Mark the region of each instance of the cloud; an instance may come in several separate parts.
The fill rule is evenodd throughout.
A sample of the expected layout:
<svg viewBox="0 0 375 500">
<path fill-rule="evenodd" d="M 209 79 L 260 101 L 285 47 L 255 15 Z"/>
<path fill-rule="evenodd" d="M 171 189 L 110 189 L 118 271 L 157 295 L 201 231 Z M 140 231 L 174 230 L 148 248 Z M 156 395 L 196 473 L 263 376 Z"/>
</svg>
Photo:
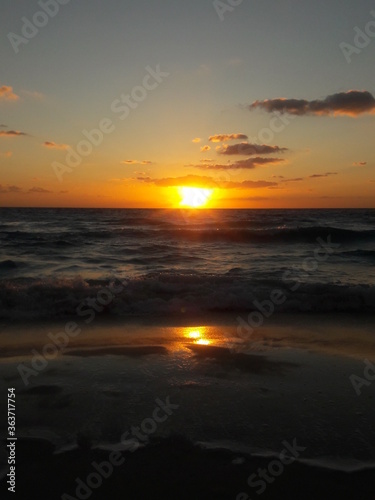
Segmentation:
<svg viewBox="0 0 375 500">
<path fill-rule="evenodd" d="M 211 147 L 207 145 L 204 146 L 200 148 L 201 152 L 207 152 L 211 150 Z"/>
<path fill-rule="evenodd" d="M 277 164 L 281 163 L 286 160 L 278 158 L 272 158 L 255 157 L 244 160 L 240 160 L 233 163 L 227 164 L 205 164 L 191 165 L 202 170 L 226 170 L 249 169 L 253 169 L 257 167 L 262 165 L 273 164 Z"/>
<path fill-rule="evenodd" d="M 194 143 L 200 143 L 202 139 L 197 137 L 198 138 L 195 138 L 191 141 Z"/>
<path fill-rule="evenodd" d="M 200 65 L 197 72 L 199 75 L 204 76 L 210 75 L 212 72 L 211 67 L 207 64 L 200 64 Z"/>
<path fill-rule="evenodd" d="M 328 172 L 324 174 L 314 174 L 309 176 L 309 178 L 317 178 L 328 177 L 334 175 L 338 175 L 338 173 L 336 172 Z"/>
<path fill-rule="evenodd" d="M 354 161 L 353 166 L 366 166 L 367 164 L 367 162 L 365 161 L 361 161 L 363 162 L 355 162 Z"/>
<path fill-rule="evenodd" d="M 2 157 L 4 157 L 8 158 L 12 156 L 13 154 L 13 152 L 11 151 L 6 151 L 8 152 L 0 153 L 1 158 Z"/>
<path fill-rule="evenodd" d="M 2 194 L 13 193 L 17 193 L 22 192 L 22 189 L 20 187 L 12 185 L 13 186 L 4 186 L 0 184 L 0 193 Z"/>
<path fill-rule="evenodd" d="M 4 85 L 0 87 L 0 101 L 15 101 L 19 99 L 19 96 L 17 95 L 13 92 L 13 87 Z"/>
<path fill-rule="evenodd" d="M 242 197 L 230 198 L 226 198 L 226 201 L 237 201 L 235 202 L 244 201 L 250 201 L 254 202 L 261 201 L 268 201 L 272 199 L 273 198 L 258 196 L 252 196 L 250 197 Z"/>
<path fill-rule="evenodd" d="M 149 177 L 140 177 L 136 180 L 147 183 L 151 183 L 159 187 L 175 187 L 184 186 L 208 188 L 232 189 L 236 188 L 238 189 L 263 188 L 278 185 L 275 183 L 261 180 L 259 181 L 255 181 L 247 180 L 240 182 L 225 181 L 207 176 L 192 175 L 182 176 L 183 177 L 154 179 Z"/>
<path fill-rule="evenodd" d="M 124 177 L 126 178 L 115 178 L 109 179 L 110 182 L 119 183 L 119 182 L 124 183 L 133 182 L 137 179 L 132 178 L 128 178 Z M 142 175 L 143 175 L 143 173 L 139 174 Z"/>
<path fill-rule="evenodd" d="M 282 183 L 295 182 L 299 182 L 305 180 L 304 178 L 293 178 L 289 179 L 285 179 L 281 181 Z"/>
<path fill-rule="evenodd" d="M 138 160 L 124 160 L 126 161 L 121 161 L 121 164 L 130 165 L 147 165 L 152 164 L 152 162 L 147 160 L 140 161 Z"/>
<path fill-rule="evenodd" d="M 45 98 L 44 94 L 41 93 L 36 91 L 32 91 L 22 90 L 22 94 L 26 95 L 26 96 L 36 100 L 41 101 L 45 99 Z"/>
<path fill-rule="evenodd" d="M 320 178 L 324 178 L 335 175 L 339 175 L 338 174 L 337 172 L 326 172 L 328 173 L 320 174 L 313 174 L 308 177 L 310 179 Z M 303 178 L 302 177 L 298 178 L 284 179 L 280 181 L 281 183 L 296 182 L 300 182 L 305 180 L 308 178 Z"/>
<path fill-rule="evenodd" d="M 247 140 L 248 136 L 244 134 L 218 134 L 209 137 L 209 141 L 212 142 L 223 142 L 233 140 Z"/>
<path fill-rule="evenodd" d="M 47 148 L 52 149 L 64 150 L 68 148 L 69 146 L 65 144 L 58 144 L 54 142 L 47 141 L 43 143 L 43 146 Z"/>
<path fill-rule="evenodd" d="M 242 65 L 243 64 L 243 60 L 240 58 L 236 57 L 228 60 L 227 64 L 229 65 L 227 66 L 237 67 Z"/>
<path fill-rule="evenodd" d="M 367 91 L 349 90 L 351 91 L 333 94 L 328 96 L 322 100 L 316 100 L 310 101 L 302 99 L 293 99 L 279 98 L 253 102 L 249 107 L 250 111 L 259 108 L 264 110 L 269 113 L 277 111 L 281 113 L 287 113 L 292 115 L 301 116 L 307 115 L 314 116 L 346 116 L 355 117 L 364 113 L 375 113 L 375 99 L 371 93 Z"/>
<path fill-rule="evenodd" d="M 278 146 L 264 145 L 245 143 L 239 143 L 232 145 L 226 145 L 218 150 L 219 154 L 228 155 L 244 155 L 249 156 L 257 154 L 266 154 L 281 153 L 289 150 L 286 148 L 281 148 Z"/>
<path fill-rule="evenodd" d="M 28 193 L 32 193 L 43 194 L 51 193 L 51 191 L 45 189 L 40 187 L 34 187 L 30 189 L 29 189 Z"/>
<path fill-rule="evenodd" d="M 15 137 L 22 136 L 26 136 L 29 135 L 23 132 L 12 130 L 8 131 L 0 131 L 0 137 Z"/>
</svg>

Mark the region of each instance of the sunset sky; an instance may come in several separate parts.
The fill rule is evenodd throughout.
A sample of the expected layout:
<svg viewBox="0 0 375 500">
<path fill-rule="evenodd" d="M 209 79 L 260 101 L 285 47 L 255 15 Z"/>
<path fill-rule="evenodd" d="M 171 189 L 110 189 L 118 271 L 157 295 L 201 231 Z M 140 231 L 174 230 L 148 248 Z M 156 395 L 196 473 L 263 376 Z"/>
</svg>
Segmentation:
<svg viewBox="0 0 375 500">
<path fill-rule="evenodd" d="M 375 115 L 375 6 L 371 0 L 315 0 L 245 0 L 234 8 L 227 1 L 197 0 L 136 0 L 66 0 L 56 8 L 51 0 L 48 15 L 35 0 L 20 0 L 16 2 L 2 2 L 0 9 L 2 70 L 0 77 L 0 206 L 113 207 L 178 207 L 181 200 L 180 188 L 190 186 L 214 190 L 207 206 L 219 208 L 375 207 L 375 155 L 373 146 Z M 369 22 L 373 37 L 358 37 L 358 28 L 364 31 Z"/>
</svg>

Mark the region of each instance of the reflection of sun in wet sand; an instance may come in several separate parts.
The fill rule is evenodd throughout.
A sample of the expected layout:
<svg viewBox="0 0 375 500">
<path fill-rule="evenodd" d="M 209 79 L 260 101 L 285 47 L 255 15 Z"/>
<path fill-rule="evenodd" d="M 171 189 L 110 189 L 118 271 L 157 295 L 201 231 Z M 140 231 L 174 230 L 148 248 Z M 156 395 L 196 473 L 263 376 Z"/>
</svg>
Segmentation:
<svg viewBox="0 0 375 500">
<path fill-rule="evenodd" d="M 209 340 L 205 339 L 200 339 L 198 340 L 194 343 L 201 345 L 209 345 L 211 342 Z"/>
<path fill-rule="evenodd" d="M 194 330 L 188 329 L 186 334 L 185 332 L 185 337 L 194 340 L 194 343 L 200 345 L 210 345 L 211 341 L 205 336 L 205 328 L 195 328 Z"/>
</svg>

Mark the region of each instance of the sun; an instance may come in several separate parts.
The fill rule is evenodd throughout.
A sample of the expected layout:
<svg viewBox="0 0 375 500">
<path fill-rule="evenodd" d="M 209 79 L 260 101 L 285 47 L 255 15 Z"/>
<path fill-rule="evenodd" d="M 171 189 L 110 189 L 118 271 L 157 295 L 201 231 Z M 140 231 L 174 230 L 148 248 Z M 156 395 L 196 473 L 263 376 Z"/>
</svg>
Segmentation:
<svg viewBox="0 0 375 500">
<path fill-rule="evenodd" d="M 214 189 L 201 188 L 195 187 L 179 187 L 179 195 L 181 196 L 181 200 L 180 205 L 185 207 L 196 208 L 202 207 L 206 205 L 211 197 Z"/>
</svg>

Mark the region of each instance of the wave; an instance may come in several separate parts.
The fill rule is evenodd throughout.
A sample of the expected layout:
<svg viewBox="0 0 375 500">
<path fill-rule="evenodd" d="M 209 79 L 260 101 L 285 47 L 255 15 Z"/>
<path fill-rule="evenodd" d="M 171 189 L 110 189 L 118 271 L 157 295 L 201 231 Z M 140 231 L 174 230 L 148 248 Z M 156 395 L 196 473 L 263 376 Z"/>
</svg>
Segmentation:
<svg viewBox="0 0 375 500">
<path fill-rule="evenodd" d="M 16 262 L 12 260 L 8 259 L 9 260 L 0 261 L 0 270 L 9 270 L 14 269 L 18 267 Z"/>
<path fill-rule="evenodd" d="M 339 256 L 352 257 L 359 257 L 364 258 L 375 259 L 375 250 L 359 249 L 356 250 L 340 252 L 338 254 Z"/>
<path fill-rule="evenodd" d="M 375 461 L 371 460 L 367 461 L 353 458 L 345 458 L 325 456 L 324 457 L 310 458 L 303 458 L 297 459 L 294 461 L 308 466 L 333 471 L 337 471 L 349 473 L 371 470 L 375 470 Z M 215 441 L 201 441 L 194 444 L 205 450 L 226 450 L 235 453 L 247 455 L 253 457 L 257 457 L 269 459 L 278 458 L 280 457 L 280 451 L 274 450 L 262 449 L 245 445 L 239 442 L 226 440 L 219 440 Z"/>
<path fill-rule="evenodd" d="M 204 229 L 200 230 L 182 229 L 171 231 L 163 231 L 164 235 L 173 238 L 202 241 L 224 241 L 233 242 L 256 243 L 315 243 L 319 237 L 326 241 L 329 237 L 333 243 L 345 243 L 359 241 L 371 241 L 375 240 L 375 230 L 358 231 L 331 227 L 311 227 L 307 228 L 300 228 L 290 229 L 284 228 L 275 230 L 273 229 L 260 230 L 244 229 L 240 230 L 236 229 L 223 229 L 217 228 L 216 230 Z"/>
<path fill-rule="evenodd" d="M 284 282 L 276 279 L 264 281 L 249 280 L 236 273 L 217 275 L 198 273 L 154 273 L 128 280 L 122 279 L 122 286 L 117 279 L 91 280 L 78 277 L 74 279 L 45 279 L 23 278 L 8 280 L 0 280 L 0 319 L 24 319 L 63 318 L 77 315 L 77 310 L 89 316 L 89 301 L 95 299 L 100 305 L 100 315 L 120 317 L 156 315 L 160 316 L 175 315 L 183 316 L 202 313 L 241 313 L 259 310 L 259 303 L 269 300 L 273 291 L 281 290 L 286 297 L 282 305 L 277 306 L 277 312 L 352 312 L 356 313 L 375 312 L 375 285 L 346 285 L 314 283 L 302 284 L 294 291 Z M 116 292 L 108 291 L 108 287 Z"/>
<path fill-rule="evenodd" d="M 90 230 L 65 233 L 60 233 L 16 231 L 2 231 L 1 234 L 9 240 L 24 241 L 36 243 L 52 243 L 58 245 L 68 245 L 79 242 L 86 242 L 92 240 L 101 240 L 119 238 L 140 238 L 196 241 L 200 242 L 221 241 L 244 243 L 315 243 L 319 237 L 325 241 L 329 238 L 336 243 L 370 242 L 375 241 L 375 230 L 355 230 L 332 227 L 318 226 L 310 227 L 266 229 L 239 228 L 235 226 L 229 229 L 227 225 L 210 227 L 193 225 L 194 226 L 176 226 L 172 228 L 162 229 L 140 228 L 130 228 L 124 227 L 105 230 Z"/>
</svg>

